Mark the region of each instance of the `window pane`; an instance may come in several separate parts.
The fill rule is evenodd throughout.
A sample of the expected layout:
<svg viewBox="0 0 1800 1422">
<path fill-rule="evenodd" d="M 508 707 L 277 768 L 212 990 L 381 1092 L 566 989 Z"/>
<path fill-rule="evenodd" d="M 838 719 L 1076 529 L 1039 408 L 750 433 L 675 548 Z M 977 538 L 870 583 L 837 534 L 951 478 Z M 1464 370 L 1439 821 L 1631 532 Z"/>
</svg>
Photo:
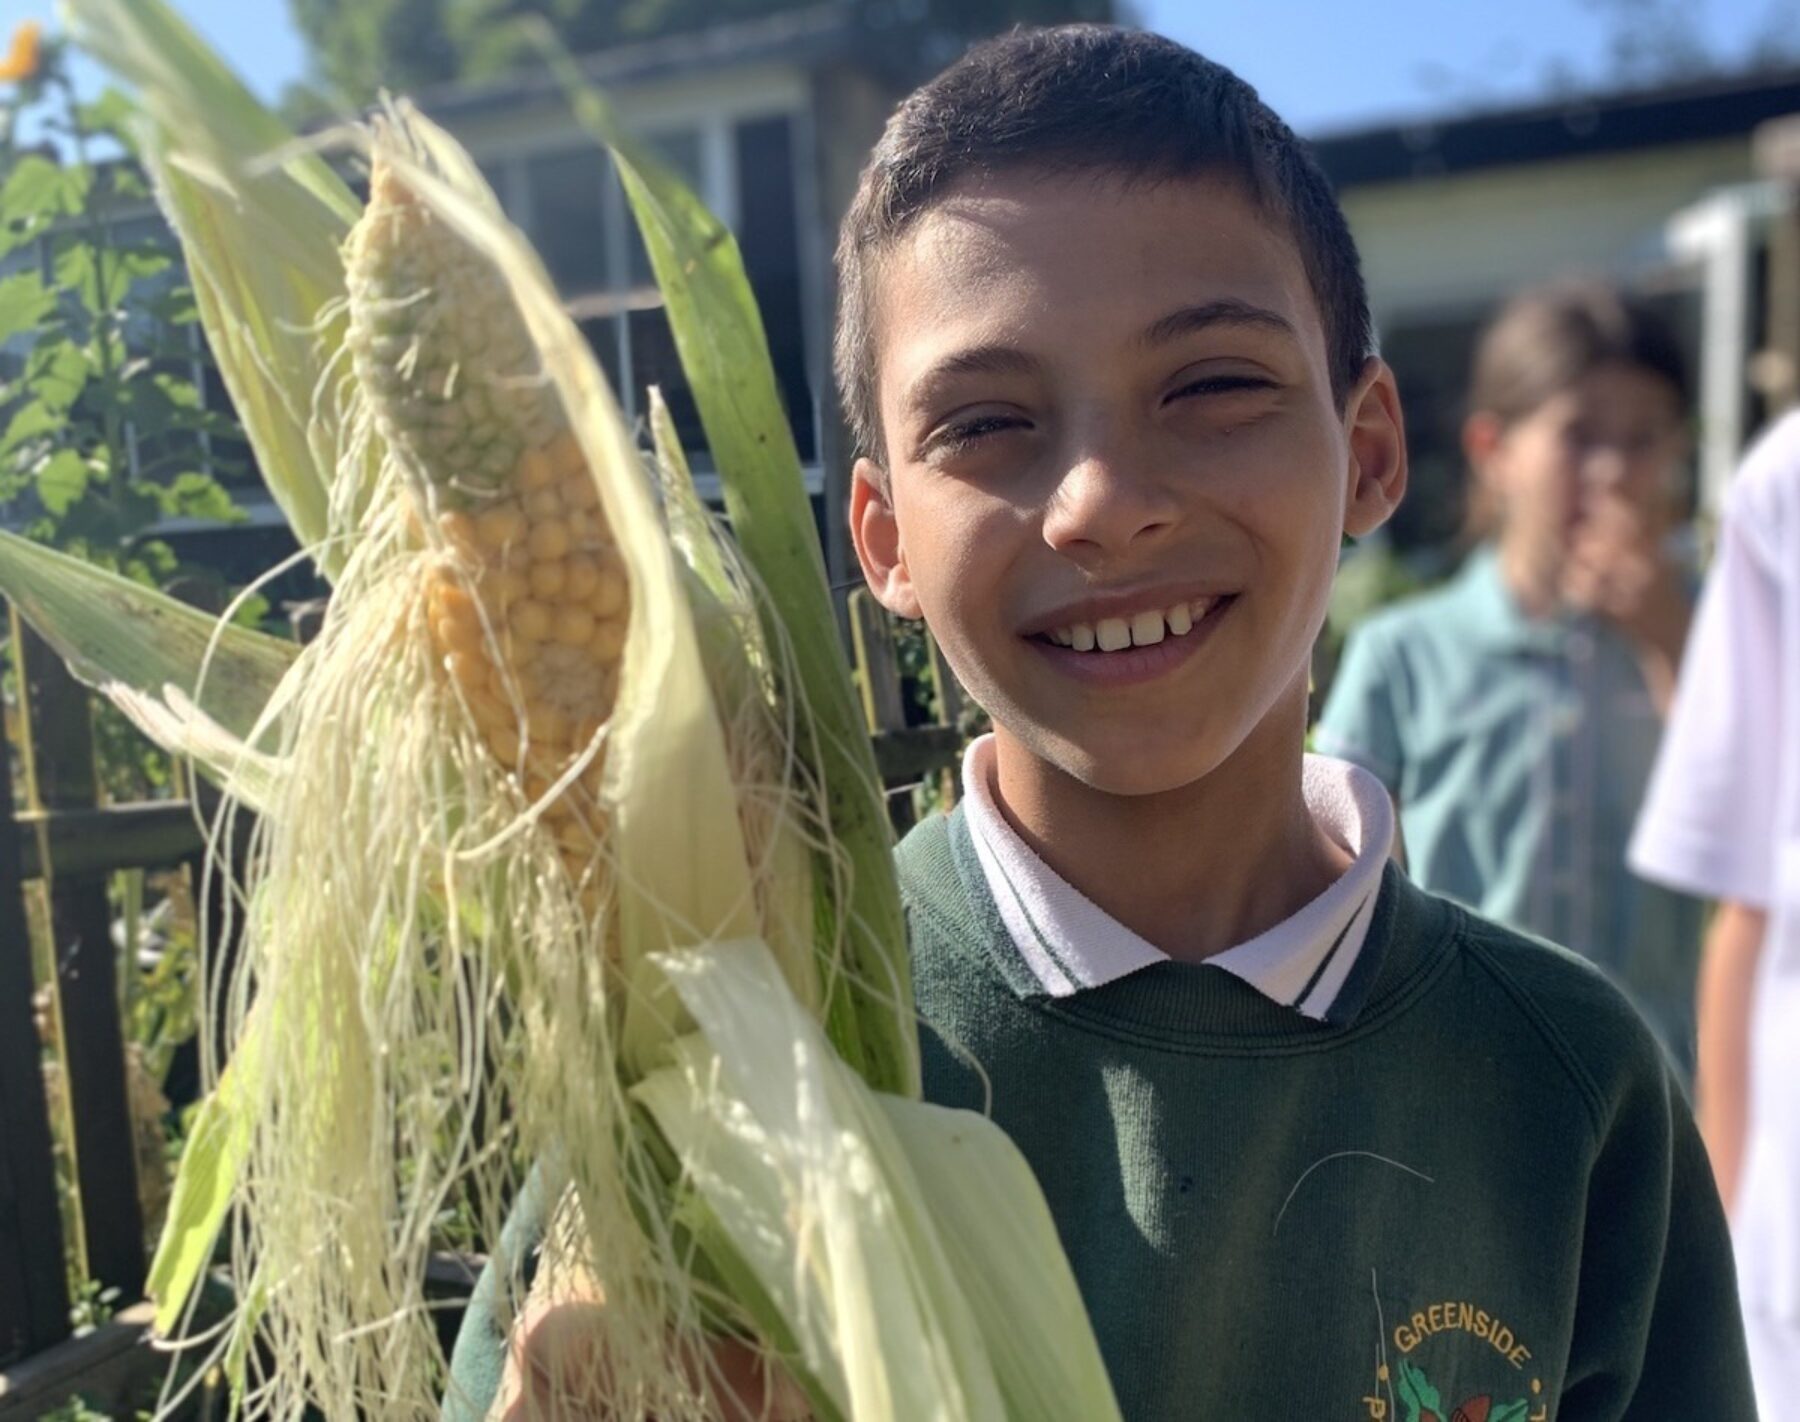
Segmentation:
<svg viewBox="0 0 1800 1422">
<path fill-rule="evenodd" d="M 534 157 L 526 162 L 526 179 L 530 196 L 530 236 L 561 294 L 565 297 L 606 287 L 608 270 L 603 219 L 603 193 L 611 179 L 605 155 L 598 149 L 585 148 Z"/>
<path fill-rule="evenodd" d="M 248 441 L 239 434 L 221 432 L 209 435 L 208 450 L 210 470 L 214 478 L 232 490 L 239 503 L 251 501 L 265 493 L 264 484 Z M 236 420 L 235 411 L 210 350 L 202 342 L 199 386 L 203 407 L 226 418 Z"/>
<path fill-rule="evenodd" d="M 649 408 L 645 391 L 652 385 L 659 386 L 670 410 L 683 447 L 700 468 L 710 468 L 703 429 L 675 347 L 664 310 L 635 311 L 629 314 L 635 407 L 641 413 Z"/>
<path fill-rule="evenodd" d="M 584 320 L 577 323 L 593 351 L 615 395 L 622 395 L 619 386 L 619 339 L 617 318 L 604 317 Z"/>
</svg>

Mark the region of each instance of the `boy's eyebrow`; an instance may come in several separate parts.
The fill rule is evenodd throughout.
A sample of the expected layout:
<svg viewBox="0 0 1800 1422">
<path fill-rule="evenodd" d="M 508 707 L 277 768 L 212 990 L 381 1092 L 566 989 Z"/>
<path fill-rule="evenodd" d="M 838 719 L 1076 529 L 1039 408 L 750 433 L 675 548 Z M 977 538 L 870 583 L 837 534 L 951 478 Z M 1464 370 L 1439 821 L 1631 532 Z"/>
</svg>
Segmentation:
<svg viewBox="0 0 1800 1422">
<path fill-rule="evenodd" d="M 1218 325 L 1247 325 L 1263 327 L 1295 338 L 1299 335 L 1290 319 L 1275 311 L 1233 298 L 1226 298 L 1180 308 L 1160 318 L 1145 329 L 1139 339 L 1141 344 L 1152 347 L 1168 343 L 1181 337 Z"/>
<path fill-rule="evenodd" d="M 934 390 L 943 381 L 966 375 L 994 375 L 1029 374 L 1039 368 L 1036 358 L 1015 347 L 995 343 L 974 346 L 951 352 L 933 363 L 912 384 L 908 392 L 909 403 L 916 407 L 929 401 Z"/>
</svg>

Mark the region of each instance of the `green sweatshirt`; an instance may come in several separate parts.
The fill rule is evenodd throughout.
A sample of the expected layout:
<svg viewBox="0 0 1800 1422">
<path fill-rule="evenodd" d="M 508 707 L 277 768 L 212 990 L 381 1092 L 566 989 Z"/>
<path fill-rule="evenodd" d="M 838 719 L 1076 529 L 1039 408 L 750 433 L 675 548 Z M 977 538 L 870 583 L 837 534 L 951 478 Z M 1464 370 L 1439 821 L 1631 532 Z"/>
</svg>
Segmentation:
<svg viewBox="0 0 1800 1422">
<path fill-rule="evenodd" d="M 1502 930 L 1422 892 L 1391 867 L 1350 982 L 1362 1008 L 1346 1026 L 1311 1022 L 1219 969 L 1164 963 L 1060 1001 L 1044 996 L 999 921 L 960 814 L 922 823 L 898 851 L 911 928 L 929 1099 L 989 1111 L 1023 1149 L 1047 1195 L 1129 1422 L 1374 1419 L 1390 1422 L 1747 1422 L 1755 1417 L 1726 1230 L 1700 1141 L 1653 1037 L 1599 973 L 1576 956 Z M 479 1419 L 497 1387 L 504 1352 L 485 1278 L 458 1337 L 449 1419 Z M 515 1258 L 540 1226 L 533 1201 L 512 1222 Z"/>
<path fill-rule="evenodd" d="M 938 1102 L 987 1110 L 1023 1149 L 1045 1190 L 1129 1422 L 1378 1418 L 1407 1422 L 1664 1422 L 1755 1418 L 1727 1232 L 1701 1143 L 1657 1043 L 1614 988 L 1577 956 L 1496 927 L 1419 890 L 1391 865 L 1347 992 L 1363 998 L 1347 1026 L 1313 1023 L 1221 970 L 1166 962 L 1060 1001 L 1044 996 L 999 920 L 960 814 L 919 825 L 899 850 L 925 1035 L 925 1093 Z"/>
</svg>

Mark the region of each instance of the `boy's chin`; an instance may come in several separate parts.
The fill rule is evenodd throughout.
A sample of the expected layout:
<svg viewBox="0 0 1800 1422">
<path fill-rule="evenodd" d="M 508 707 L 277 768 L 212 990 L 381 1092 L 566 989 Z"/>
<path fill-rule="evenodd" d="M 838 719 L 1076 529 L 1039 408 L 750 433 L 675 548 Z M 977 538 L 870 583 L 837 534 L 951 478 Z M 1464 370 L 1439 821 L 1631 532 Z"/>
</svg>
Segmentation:
<svg viewBox="0 0 1800 1422">
<path fill-rule="evenodd" d="M 1120 797 L 1145 797 L 1180 791 L 1208 777 L 1228 759 L 1235 747 L 1202 734 L 1171 742 L 1167 737 L 1139 737 L 1117 741 L 1072 742 L 1046 732 L 1027 741 L 1027 752 L 1093 792 Z"/>
</svg>

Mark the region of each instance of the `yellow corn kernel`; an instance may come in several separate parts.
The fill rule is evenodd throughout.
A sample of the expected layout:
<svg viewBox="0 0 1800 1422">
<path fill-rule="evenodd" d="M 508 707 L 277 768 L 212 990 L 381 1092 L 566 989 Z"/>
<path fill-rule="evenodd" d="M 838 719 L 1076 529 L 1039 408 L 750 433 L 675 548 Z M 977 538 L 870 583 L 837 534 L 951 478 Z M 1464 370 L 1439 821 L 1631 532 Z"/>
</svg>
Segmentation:
<svg viewBox="0 0 1800 1422">
<path fill-rule="evenodd" d="M 535 522 L 561 519 L 564 514 L 564 501 L 553 487 L 546 487 L 527 493 L 524 498 L 523 507 L 525 514 Z"/>
<path fill-rule="evenodd" d="M 457 552 L 466 555 L 470 554 L 477 548 L 479 540 L 474 520 L 466 513 L 452 510 L 439 515 L 437 522 L 439 530 L 445 541 Z"/>
<path fill-rule="evenodd" d="M 569 529 L 561 519 L 539 521 L 531 526 L 527 545 L 530 556 L 535 560 L 558 560 L 569 554 L 571 540 Z"/>
<path fill-rule="evenodd" d="M 553 600 L 564 591 L 567 579 L 565 563 L 554 560 L 533 563 L 528 575 L 531 595 L 542 601 Z"/>
<path fill-rule="evenodd" d="M 483 631 L 478 620 L 464 620 L 441 615 L 432 619 L 430 625 L 435 645 L 447 656 L 480 656 L 483 650 L 484 640 Z"/>
<path fill-rule="evenodd" d="M 528 642 L 540 642 L 546 640 L 552 631 L 553 619 L 550 609 L 544 604 L 528 598 L 512 603 L 507 615 L 509 628 L 520 640 Z"/>
<path fill-rule="evenodd" d="M 578 604 L 570 604 L 559 608 L 555 615 L 551 635 L 555 641 L 571 647 L 579 647 L 587 643 L 593 636 L 596 619 L 588 609 Z"/>
<path fill-rule="evenodd" d="M 571 600 L 582 601 L 590 599 L 600 582 L 600 567 L 592 558 L 585 555 L 578 554 L 568 558 L 565 563 L 566 573 L 565 596 Z"/>
<path fill-rule="evenodd" d="M 566 524 L 572 543 L 579 547 L 592 551 L 599 546 L 602 526 L 597 517 L 590 513 L 573 513 L 565 516 Z"/>
<path fill-rule="evenodd" d="M 433 617 L 475 615 L 473 602 L 463 582 L 441 570 L 435 570 L 428 580 L 427 591 L 428 608 Z"/>
<path fill-rule="evenodd" d="M 516 719 L 513 709 L 508 703 L 489 691 L 475 691 L 464 694 L 471 714 L 479 726 L 486 732 L 501 730 L 513 731 L 516 725 Z"/>
<path fill-rule="evenodd" d="M 583 463 L 579 469 L 564 476 L 560 485 L 562 502 L 569 510 L 579 512 L 595 508 L 599 500 L 599 495 L 590 472 Z"/>
<path fill-rule="evenodd" d="M 543 703 L 530 708 L 527 725 L 530 736 L 536 748 L 553 750 L 560 755 L 566 747 L 570 723 L 567 715 L 554 705 Z"/>
<path fill-rule="evenodd" d="M 623 574 L 616 567 L 606 566 L 597 569 L 596 585 L 587 598 L 587 605 L 598 618 L 609 618 L 619 613 L 625 604 L 627 589 Z"/>
<path fill-rule="evenodd" d="M 504 503 L 485 509 L 476 519 L 477 534 L 483 546 L 492 550 L 501 551 L 525 538 L 529 527 L 525 514 L 513 503 Z"/>
<path fill-rule="evenodd" d="M 489 575 L 483 586 L 491 607 L 500 612 L 529 597 L 531 592 L 530 581 L 526 574 L 518 570 L 509 568 L 496 568 Z"/>
<path fill-rule="evenodd" d="M 509 766 L 516 762 L 521 752 L 521 741 L 517 731 L 512 726 L 486 726 L 484 731 L 489 748 L 500 762 Z"/>
<path fill-rule="evenodd" d="M 554 488 L 557 481 L 557 469 L 544 451 L 537 449 L 526 449 L 521 456 L 513 476 L 516 487 L 527 493 Z"/>
<path fill-rule="evenodd" d="M 586 462 L 577 438 L 572 430 L 565 428 L 553 438 L 545 451 L 552 465 L 558 473 L 565 474 L 578 470 L 586 471 Z"/>
<path fill-rule="evenodd" d="M 625 645 L 627 626 L 625 619 L 617 618 L 597 622 L 589 646 L 595 658 L 605 664 L 612 664 L 620 660 Z"/>
<path fill-rule="evenodd" d="M 445 659 L 446 669 L 465 693 L 485 690 L 488 684 L 490 667 L 486 659 L 474 651 L 452 651 Z"/>
</svg>

